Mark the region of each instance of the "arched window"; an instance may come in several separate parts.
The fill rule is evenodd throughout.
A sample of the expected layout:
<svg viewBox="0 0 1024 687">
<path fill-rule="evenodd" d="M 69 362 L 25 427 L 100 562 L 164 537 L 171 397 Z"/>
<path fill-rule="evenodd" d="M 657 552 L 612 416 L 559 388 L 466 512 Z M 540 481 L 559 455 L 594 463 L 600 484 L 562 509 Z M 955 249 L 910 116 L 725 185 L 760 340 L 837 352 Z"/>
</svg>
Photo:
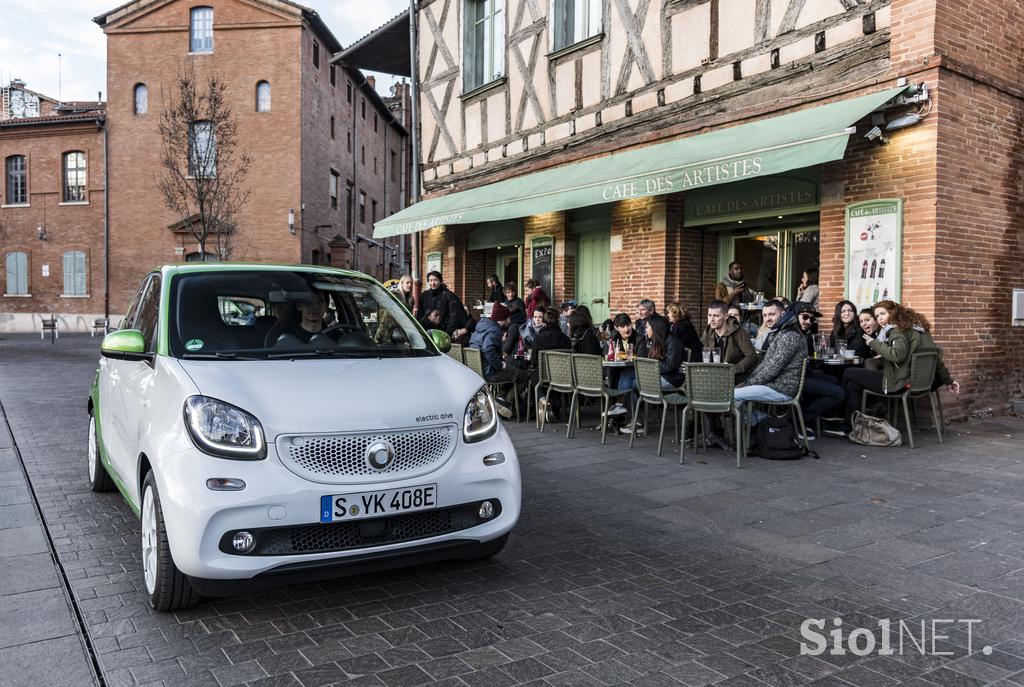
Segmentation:
<svg viewBox="0 0 1024 687">
<path fill-rule="evenodd" d="M 6 178 L 6 194 L 3 200 L 4 205 L 28 204 L 27 183 L 27 165 L 26 158 L 21 155 L 14 155 L 6 158 L 5 166 Z"/>
<path fill-rule="evenodd" d="M 256 86 L 256 112 L 269 112 L 271 109 L 271 88 L 268 81 L 259 81 Z"/>
<path fill-rule="evenodd" d="M 201 52 L 213 52 L 213 7 L 195 7 L 190 10 L 190 37 L 189 50 L 194 53 Z"/>
<path fill-rule="evenodd" d="M 72 151 L 63 154 L 63 202 L 86 202 L 86 157 L 83 151 Z"/>
<path fill-rule="evenodd" d="M 26 253 L 22 252 L 12 252 L 7 255 L 5 260 L 6 282 L 6 288 L 5 295 L 28 295 L 28 257 Z"/>
<path fill-rule="evenodd" d="M 148 113 L 148 90 L 145 84 L 140 83 L 135 85 L 133 93 L 133 111 L 135 115 L 140 115 Z"/>
<path fill-rule="evenodd" d="M 82 296 L 87 295 L 86 253 L 82 251 L 68 251 L 63 254 L 63 265 L 64 295 L 73 296 Z"/>
</svg>

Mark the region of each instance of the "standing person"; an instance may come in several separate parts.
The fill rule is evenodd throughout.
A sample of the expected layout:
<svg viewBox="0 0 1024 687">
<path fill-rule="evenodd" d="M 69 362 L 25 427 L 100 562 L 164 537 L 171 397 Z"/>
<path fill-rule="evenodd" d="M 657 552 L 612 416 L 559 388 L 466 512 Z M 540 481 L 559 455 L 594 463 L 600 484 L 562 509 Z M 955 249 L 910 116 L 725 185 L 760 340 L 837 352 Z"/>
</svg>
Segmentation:
<svg viewBox="0 0 1024 687">
<path fill-rule="evenodd" d="M 416 313 L 415 300 L 413 290 L 414 287 L 411 275 L 403 274 L 400 278 L 393 291 L 398 298 L 415 317 Z"/>
<path fill-rule="evenodd" d="M 529 372 L 505 364 L 501 351 L 502 333 L 510 324 L 510 313 L 508 308 L 500 303 L 495 303 L 492 309 L 490 317 L 481 319 L 477 324 L 469 344 L 470 348 L 480 349 L 483 364 L 484 378 L 488 383 L 501 383 L 515 381 L 524 389 L 529 378 Z M 496 398 L 498 414 L 507 419 L 513 417 L 512 404 L 518 402 L 511 388 L 506 398 Z"/>
<path fill-rule="evenodd" d="M 745 381 L 738 386 L 735 392 L 736 406 L 742 409 L 744 403 L 762 401 L 779 402 L 792 400 L 799 388 L 800 373 L 807 354 L 804 338 L 797 325 L 796 312 L 791 308 L 783 314 L 772 328 L 769 344 L 764 356 Z M 764 414 L 756 410 L 752 418 L 752 423 L 756 424 L 764 418 Z"/>
<path fill-rule="evenodd" d="M 435 270 L 428 273 L 427 278 L 428 289 L 421 293 L 419 311 L 424 314 L 421 321 L 426 328 L 433 328 L 442 329 L 451 336 L 457 330 L 465 327 L 466 314 L 465 307 L 462 302 L 444 283 L 441 273 Z M 435 309 L 441 311 L 441 321 L 440 326 L 433 323 L 427 324 L 426 315 Z"/>
<path fill-rule="evenodd" d="M 532 313 L 539 308 L 546 308 L 550 304 L 548 296 L 543 290 L 537 280 L 529 279 L 525 283 L 526 297 L 526 312 Z"/>
<path fill-rule="evenodd" d="M 728 306 L 723 300 L 715 300 L 709 304 L 707 312 L 708 325 L 701 339 L 703 349 L 708 350 L 718 348 L 721 353 L 721 362 L 735 364 L 737 376 L 746 375 L 759 361 L 748 334 L 737 323 L 730 321 L 727 315 Z"/>
<path fill-rule="evenodd" d="M 818 284 L 819 272 L 817 267 L 812 267 L 805 270 L 802 275 L 801 283 L 798 289 L 796 301 L 801 302 L 808 303 L 816 310 L 818 309 L 819 295 L 819 288 Z"/>
<path fill-rule="evenodd" d="M 570 336 L 573 352 L 594 355 L 600 355 L 601 351 L 600 344 L 593 323 L 589 309 L 585 306 L 578 306 L 569 318 Z"/>
<path fill-rule="evenodd" d="M 840 341 L 845 341 L 847 349 L 854 350 L 857 357 L 866 358 L 872 355 L 870 348 L 866 343 L 863 337 L 864 332 L 858 319 L 858 315 L 855 304 L 848 300 L 841 300 L 836 305 L 832 321 L 832 330 L 829 336 L 829 347 L 837 349 Z"/>
<path fill-rule="evenodd" d="M 486 302 L 493 303 L 502 302 L 504 299 L 503 289 L 500 281 L 497 275 L 493 274 L 488 277 L 486 285 L 487 287 L 487 295 Z"/>
<path fill-rule="evenodd" d="M 670 327 L 670 333 L 679 339 L 684 349 L 689 349 L 689 358 L 683 362 L 700 362 L 702 358 L 702 344 L 699 336 L 691 320 L 688 310 L 677 303 L 670 303 L 666 310 Z"/>
<path fill-rule="evenodd" d="M 845 392 L 833 376 L 814 367 L 806 372 L 801 404 L 808 440 L 816 438 L 811 426 L 817 419 L 841 404 L 845 397 Z M 811 333 L 815 323 L 815 319 L 821 315 L 807 302 L 795 302 L 791 308 L 797 315 L 798 326 L 808 342 L 808 354 L 814 352 Z"/>
<path fill-rule="evenodd" d="M 728 267 L 728 272 L 716 286 L 715 295 L 715 300 L 724 301 L 728 306 L 742 301 L 747 288 L 743 271 L 743 264 L 739 261 L 732 261 Z"/>
</svg>

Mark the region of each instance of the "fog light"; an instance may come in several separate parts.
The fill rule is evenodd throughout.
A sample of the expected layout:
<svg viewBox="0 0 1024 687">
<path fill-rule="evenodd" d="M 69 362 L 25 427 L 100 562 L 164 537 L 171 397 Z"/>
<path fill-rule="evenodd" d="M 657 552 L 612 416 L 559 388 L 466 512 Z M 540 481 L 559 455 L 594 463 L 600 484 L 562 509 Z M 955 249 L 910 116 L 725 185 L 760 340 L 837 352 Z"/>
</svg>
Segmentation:
<svg viewBox="0 0 1024 687">
<path fill-rule="evenodd" d="M 499 465 L 505 462 L 505 457 L 503 453 L 499 452 L 491 454 L 484 457 L 483 460 L 484 465 L 487 466 Z"/>
<path fill-rule="evenodd" d="M 245 489 L 246 484 L 242 479 L 224 478 L 211 478 L 206 481 L 208 489 L 216 491 L 239 491 Z"/>
<path fill-rule="evenodd" d="M 255 543 L 255 538 L 249 531 L 240 531 L 233 536 L 232 545 L 237 552 L 245 554 L 250 552 L 254 549 Z"/>
<path fill-rule="evenodd" d="M 494 515 L 494 508 L 493 504 L 489 501 L 485 501 L 479 506 L 478 516 L 482 519 L 486 520 L 492 518 Z"/>
</svg>

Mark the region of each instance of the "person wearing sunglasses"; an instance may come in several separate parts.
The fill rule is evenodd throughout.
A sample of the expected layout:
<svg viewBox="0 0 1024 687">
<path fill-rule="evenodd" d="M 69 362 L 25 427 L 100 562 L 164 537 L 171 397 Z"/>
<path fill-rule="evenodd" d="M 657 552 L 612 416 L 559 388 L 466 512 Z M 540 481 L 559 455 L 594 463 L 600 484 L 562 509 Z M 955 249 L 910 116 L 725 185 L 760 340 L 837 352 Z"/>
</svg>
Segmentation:
<svg viewBox="0 0 1024 687">
<path fill-rule="evenodd" d="M 842 404 L 845 399 L 844 389 L 833 376 L 817 368 L 808 368 L 805 378 L 801 403 L 808 440 L 816 438 L 811 428 L 817 419 Z M 798 325 L 806 340 L 808 349 L 808 355 L 814 355 L 814 333 L 817 328 L 817 320 L 821 315 L 812 304 L 798 301 L 792 307 L 797 316 Z"/>
</svg>

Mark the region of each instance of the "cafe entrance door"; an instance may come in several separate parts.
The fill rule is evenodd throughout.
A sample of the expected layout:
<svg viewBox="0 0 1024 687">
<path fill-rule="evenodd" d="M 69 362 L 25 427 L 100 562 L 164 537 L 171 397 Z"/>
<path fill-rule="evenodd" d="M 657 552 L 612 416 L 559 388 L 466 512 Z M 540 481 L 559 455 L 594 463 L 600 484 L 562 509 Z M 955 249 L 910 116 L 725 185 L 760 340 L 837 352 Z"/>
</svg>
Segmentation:
<svg viewBox="0 0 1024 687">
<path fill-rule="evenodd" d="M 763 292 L 766 298 L 782 296 L 791 300 L 795 298 L 804 270 L 819 265 L 819 228 L 815 225 L 788 227 L 764 227 L 748 230 L 730 232 L 721 236 L 719 243 L 719 275 L 726 275 L 730 262 L 737 260 L 743 264 L 745 278 L 748 289 Z"/>
</svg>

